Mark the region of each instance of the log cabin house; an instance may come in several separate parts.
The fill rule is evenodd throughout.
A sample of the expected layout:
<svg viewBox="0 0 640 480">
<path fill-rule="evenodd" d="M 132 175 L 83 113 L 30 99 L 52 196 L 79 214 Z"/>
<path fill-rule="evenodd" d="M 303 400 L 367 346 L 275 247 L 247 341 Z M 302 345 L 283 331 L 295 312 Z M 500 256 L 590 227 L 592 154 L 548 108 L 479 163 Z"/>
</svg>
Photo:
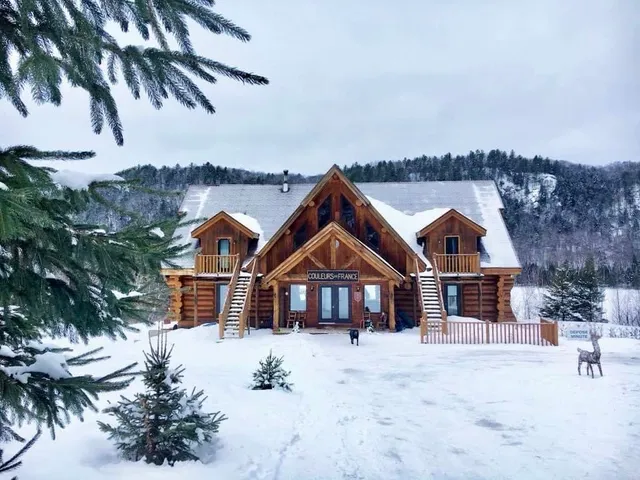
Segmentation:
<svg viewBox="0 0 640 480">
<path fill-rule="evenodd" d="M 192 244 L 190 250 L 161 271 L 171 290 L 170 315 L 181 328 L 219 321 L 220 336 L 243 336 L 247 327 L 283 329 L 298 321 L 301 327 L 362 327 L 365 318 L 393 331 L 399 319 L 432 325 L 455 315 L 495 322 L 515 321 L 510 302 L 510 291 L 521 268 L 502 216 L 503 204 L 494 181 L 363 183 L 353 184 L 335 164 L 316 184 L 288 184 L 286 170 L 282 185 L 248 185 L 190 186 L 180 207 L 188 220 L 203 219 L 202 223 L 179 228 L 176 235 Z"/>
</svg>

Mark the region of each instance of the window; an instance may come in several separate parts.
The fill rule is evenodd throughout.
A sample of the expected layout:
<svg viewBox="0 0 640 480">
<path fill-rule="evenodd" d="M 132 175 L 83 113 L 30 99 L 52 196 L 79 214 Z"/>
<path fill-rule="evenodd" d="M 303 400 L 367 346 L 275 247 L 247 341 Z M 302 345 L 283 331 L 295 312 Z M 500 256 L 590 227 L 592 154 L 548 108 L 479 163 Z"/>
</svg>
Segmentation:
<svg viewBox="0 0 640 480">
<path fill-rule="evenodd" d="M 450 255 L 455 255 L 459 254 L 459 236 L 445 236 L 445 254 Z"/>
<path fill-rule="evenodd" d="M 372 313 L 381 313 L 381 289 L 380 285 L 364 285 L 364 303 L 365 311 L 368 307 L 368 311 Z"/>
<path fill-rule="evenodd" d="M 290 285 L 290 302 L 289 311 L 306 311 L 306 285 Z"/>
<path fill-rule="evenodd" d="M 379 250 L 380 246 L 380 239 L 379 234 L 370 223 L 366 222 L 365 227 L 365 238 L 366 242 L 369 246 L 375 250 Z"/>
<path fill-rule="evenodd" d="M 293 238 L 293 250 L 295 251 L 296 250 L 306 242 L 307 238 L 307 233 L 306 224 L 304 224 L 294 233 Z"/>
<path fill-rule="evenodd" d="M 478 236 L 477 235 L 476 251 L 478 252 L 482 252 L 482 237 Z"/>
<path fill-rule="evenodd" d="M 331 212 L 332 208 L 331 201 L 331 195 L 329 195 L 322 203 L 318 208 L 317 213 L 318 211 L 318 229 L 321 229 L 331 221 Z"/>
<path fill-rule="evenodd" d="M 341 194 L 341 219 L 344 223 L 348 230 L 353 232 L 355 229 L 355 213 L 353 205 Z"/>
</svg>

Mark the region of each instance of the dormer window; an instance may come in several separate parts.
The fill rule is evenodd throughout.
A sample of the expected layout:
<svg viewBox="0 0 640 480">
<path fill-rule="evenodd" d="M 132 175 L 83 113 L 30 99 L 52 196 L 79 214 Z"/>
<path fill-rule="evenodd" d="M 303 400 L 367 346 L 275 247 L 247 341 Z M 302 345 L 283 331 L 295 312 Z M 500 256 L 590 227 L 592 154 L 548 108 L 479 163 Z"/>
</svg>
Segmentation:
<svg viewBox="0 0 640 480">
<path fill-rule="evenodd" d="M 305 243 L 307 239 L 307 231 L 306 224 L 304 224 L 293 234 L 293 249 L 294 251 L 301 247 Z"/>
<path fill-rule="evenodd" d="M 376 251 L 378 251 L 380 247 L 380 237 L 378 232 L 369 222 L 365 222 L 365 238 L 366 244 Z"/>
<path fill-rule="evenodd" d="M 331 212 L 332 208 L 331 195 L 328 195 L 326 198 L 318 208 L 317 212 L 318 216 L 318 230 L 322 229 L 325 226 L 331 221 Z"/>
<path fill-rule="evenodd" d="M 355 211 L 353 205 L 341 194 L 341 219 L 344 224 L 351 232 L 355 232 Z"/>
</svg>

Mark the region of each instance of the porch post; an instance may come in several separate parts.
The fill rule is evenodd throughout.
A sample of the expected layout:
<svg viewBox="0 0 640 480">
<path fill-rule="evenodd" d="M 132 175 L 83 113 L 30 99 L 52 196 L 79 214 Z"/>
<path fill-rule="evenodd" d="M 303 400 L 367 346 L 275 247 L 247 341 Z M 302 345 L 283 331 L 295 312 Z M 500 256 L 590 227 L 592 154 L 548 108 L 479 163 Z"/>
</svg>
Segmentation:
<svg viewBox="0 0 640 480">
<path fill-rule="evenodd" d="M 395 321 L 395 304 L 394 285 L 393 281 L 389 281 L 389 296 L 388 294 L 389 300 L 389 331 L 395 331 L 396 326 Z"/>
<path fill-rule="evenodd" d="M 193 276 L 194 284 L 194 318 L 193 322 L 194 322 L 193 326 L 197 328 L 198 322 L 198 305 L 197 284 L 197 276 Z"/>
<path fill-rule="evenodd" d="M 273 322 L 273 330 L 274 332 L 279 330 L 280 308 L 279 293 L 279 285 L 277 281 L 274 281 L 273 284 L 274 291 L 273 296 L 273 303 L 274 301 L 273 308 L 274 315 Z"/>
<path fill-rule="evenodd" d="M 478 284 L 479 288 L 479 315 L 481 322 L 483 319 L 483 315 L 482 288 L 482 280 L 480 280 Z"/>
</svg>

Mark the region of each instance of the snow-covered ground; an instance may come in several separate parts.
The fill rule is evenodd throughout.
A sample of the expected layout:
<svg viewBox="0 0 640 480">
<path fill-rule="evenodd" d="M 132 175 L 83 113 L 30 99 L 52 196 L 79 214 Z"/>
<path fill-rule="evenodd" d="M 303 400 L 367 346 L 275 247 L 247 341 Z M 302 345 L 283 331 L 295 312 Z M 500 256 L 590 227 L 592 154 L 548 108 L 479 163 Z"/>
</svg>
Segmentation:
<svg viewBox="0 0 640 480">
<path fill-rule="evenodd" d="M 558 348 L 517 345 L 421 345 L 415 329 L 396 334 L 362 334 L 359 348 L 350 344 L 347 335 L 274 334 L 261 330 L 244 339 L 217 343 L 215 326 L 170 332 L 169 341 L 175 344 L 174 365 L 185 364 L 185 388 L 202 387 L 208 395 L 205 405 L 210 412 L 220 410 L 230 418 L 221 425 L 219 445 L 204 454 L 208 463 L 188 463 L 159 467 L 119 460 L 115 448 L 97 428 L 96 421 L 103 414 L 87 414 L 84 423 L 76 420 L 53 441 L 45 434 L 25 457 L 25 465 L 17 471 L 21 480 L 60 479 L 106 480 L 119 479 L 159 480 L 172 479 L 405 479 L 424 478 L 447 479 L 636 479 L 640 466 L 637 446 L 640 441 L 640 340 L 602 338 L 604 378 L 577 376 L 577 347 L 590 348 L 587 342 L 563 340 Z M 269 350 L 285 357 L 285 366 L 292 371 L 293 393 L 248 390 L 252 372 Z M 146 331 L 121 342 L 97 339 L 90 346 L 103 344 L 112 359 L 86 369 L 98 374 L 142 358 L 142 349 L 148 347 Z M 126 393 L 131 394 L 142 386 L 138 380 Z M 99 406 L 108 405 L 104 396 Z"/>
</svg>

